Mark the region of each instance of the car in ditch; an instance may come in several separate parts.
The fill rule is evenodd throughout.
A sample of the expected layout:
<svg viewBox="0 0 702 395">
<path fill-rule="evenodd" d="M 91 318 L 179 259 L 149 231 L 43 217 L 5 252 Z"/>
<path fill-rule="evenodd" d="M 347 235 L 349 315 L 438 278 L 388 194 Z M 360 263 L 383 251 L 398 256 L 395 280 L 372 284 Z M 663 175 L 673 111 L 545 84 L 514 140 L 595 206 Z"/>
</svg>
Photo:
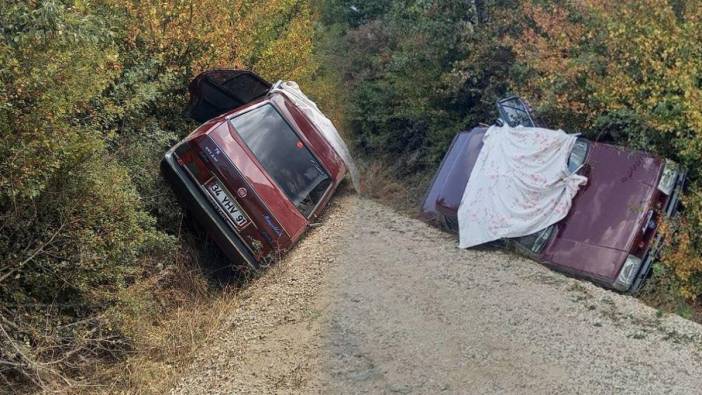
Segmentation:
<svg viewBox="0 0 702 395">
<path fill-rule="evenodd" d="M 295 244 L 320 215 L 347 172 L 346 164 L 306 112 L 302 111 L 289 96 L 251 72 L 239 70 L 211 70 L 196 77 L 190 84 L 190 102 L 185 114 L 202 124 L 168 151 L 162 161 L 162 172 L 194 219 L 202 225 L 210 237 L 234 265 L 258 270 L 273 262 Z"/>
<path fill-rule="evenodd" d="M 510 248 L 551 268 L 573 276 L 588 279 L 604 287 L 631 293 L 638 291 L 650 274 L 651 268 L 661 248 L 662 236 L 658 230 L 660 221 L 675 214 L 685 181 L 685 171 L 675 163 L 652 154 L 623 147 L 592 141 L 578 136 L 568 158 L 567 171 L 587 176 L 587 185 L 582 186 L 574 198 L 569 212 L 562 220 L 535 233 L 521 237 L 501 240 L 499 244 Z M 431 183 L 421 207 L 422 217 L 452 232 L 458 232 L 458 210 L 471 173 L 483 145 L 483 137 L 488 130 L 488 126 L 480 126 L 456 135 Z M 499 117 L 496 125 L 523 126 L 538 126 L 528 105 L 518 97 L 511 97 L 497 102 Z"/>
</svg>

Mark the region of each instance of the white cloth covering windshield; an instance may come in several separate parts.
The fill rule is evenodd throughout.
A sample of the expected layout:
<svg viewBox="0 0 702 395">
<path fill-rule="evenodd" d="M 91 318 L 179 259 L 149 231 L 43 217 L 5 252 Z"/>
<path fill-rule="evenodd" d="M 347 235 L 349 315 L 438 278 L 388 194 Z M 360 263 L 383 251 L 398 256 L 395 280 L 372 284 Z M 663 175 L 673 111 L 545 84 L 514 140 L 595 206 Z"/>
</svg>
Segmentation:
<svg viewBox="0 0 702 395">
<path fill-rule="evenodd" d="M 350 174 L 354 188 L 358 193 L 360 190 L 360 176 L 346 144 L 333 124 L 319 109 L 316 104 L 305 95 L 300 89 L 296 82 L 292 81 L 279 81 L 273 87 L 271 92 L 279 92 L 285 94 L 302 111 L 306 114 L 323 136 L 330 144 L 343 161 L 347 168 Z"/>
<path fill-rule="evenodd" d="M 587 182 L 587 178 L 569 171 L 567 165 L 568 159 L 578 135 L 570 135 L 561 130 L 516 126 L 490 126 L 483 139 L 484 143 L 465 189 L 458 212 L 460 248 L 467 248 L 504 238 L 520 237 L 535 233 L 563 219 L 570 210 L 572 201 L 581 186 Z"/>
</svg>

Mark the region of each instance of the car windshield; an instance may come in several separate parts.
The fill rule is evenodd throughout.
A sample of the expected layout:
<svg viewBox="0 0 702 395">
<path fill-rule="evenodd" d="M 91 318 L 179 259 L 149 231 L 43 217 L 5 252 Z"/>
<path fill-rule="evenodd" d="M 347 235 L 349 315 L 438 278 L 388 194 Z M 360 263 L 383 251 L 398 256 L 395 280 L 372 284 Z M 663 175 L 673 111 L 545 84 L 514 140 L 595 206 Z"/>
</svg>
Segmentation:
<svg viewBox="0 0 702 395">
<path fill-rule="evenodd" d="M 306 216 L 310 215 L 332 181 L 329 176 L 292 128 L 272 105 L 267 104 L 232 118 L 230 122 L 255 156 L 268 173 L 298 209 Z"/>
<path fill-rule="evenodd" d="M 572 149 L 568 159 L 568 169 L 570 173 L 574 173 L 578 171 L 580 167 L 584 164 L 587 154 L 589 147 L 588 141 L 582 138 L 578 138 Z"/>
</svg>

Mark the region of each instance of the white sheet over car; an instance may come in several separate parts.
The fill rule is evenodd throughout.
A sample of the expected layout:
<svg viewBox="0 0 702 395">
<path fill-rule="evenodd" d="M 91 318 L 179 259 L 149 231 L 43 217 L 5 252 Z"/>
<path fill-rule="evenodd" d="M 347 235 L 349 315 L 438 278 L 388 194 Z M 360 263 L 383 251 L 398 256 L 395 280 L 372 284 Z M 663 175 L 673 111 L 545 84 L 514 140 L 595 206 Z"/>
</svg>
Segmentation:
<svg viewBox="0 0 702 395">
<path fill-rule="evenodd" d="M 568 172 L 567 161 L 577 136 L 567 134 L 561 130 L 521 127 L 491 126 L 483 138 L 484 144 L 469 178 L 458 212 L 460 248 L 466 248 L 504 238 L 525 236 L 539 231 L 563 219 L 570 210 L 572 201 L 581 185 L 587 183 L 587 178 Z"/>
<path fill-rule="evenodd" d="M 283 93 L 302 111 L 306 114 L 323 136 L 330 144 L 343 161 L 349 171 L 355 190 L 360 192 L 360 176 L 346 144 L 329 118 L 328 118 L 320 111 L 315 102 L 309 99 L 300 89 L 297 83 L 293 81 L 279 81 L 273 87 L 271 91 Z"/>
</svg>

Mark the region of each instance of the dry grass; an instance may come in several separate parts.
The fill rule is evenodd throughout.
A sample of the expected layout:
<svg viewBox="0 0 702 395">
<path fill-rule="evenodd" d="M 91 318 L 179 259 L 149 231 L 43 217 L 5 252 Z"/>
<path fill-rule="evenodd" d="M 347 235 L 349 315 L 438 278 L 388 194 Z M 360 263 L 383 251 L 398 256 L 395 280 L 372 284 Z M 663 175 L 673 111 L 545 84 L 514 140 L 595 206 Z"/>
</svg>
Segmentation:
<svg viewBox="0 0 702 395">
<path fill-rule="evenodd" d="M 174 266 L 144 280 L 125 290 L 120 297 L 122 303 L 111 312 L 119 323 L 121 329 L 131 340 L 132 350 L 125 359 L 114 364 L 99 366 L 86 381 L 100 384 L 96 386 L 75 387 L 68 390 L 77 393 L 94 393 L 157 394 L 164 393 L 175 384 L 181 373 L 193 360 L 197 351 L 218 333 L 227 322 L 226 318 L 237 304 L 236 296 L 241 285 L 236 283 L 220 287 L 213 286 L 192 254 L 181 254 Z"/>
<path fill-rule="evenodd" d="M 396 175 L 399 171 L 379 160 L 372 160 L 361 164 L 360 168 L 362 175 L 362 195 L 382 202 L 411 217 L 416 217 L 428 186 L 431 180 L 431 174 L 419 173 L 413 176 L 400 180 Z"/>
<path fill-rule="evenodd" d="M 0 311 L 0 345 L 15 352 L 10 360 L 1 355 L 0 362 L 12 363 L 15 359 L 24 364 L 25 382 L 12 383 L 0 380 L 0 393 L 22 393 L 29 392 L 87 394 L 99 393 L 146 394 L 159 394 L 167 392 L 177 381 L 194 359 L 198 351 L 228 324 L 231 312 L 237 308 L 241 290 L 248 287 L 255 275 L 232 270 L 220 252 L 196 231 L 182 234 L 180 251 L 168 257 L 147 257 L 140 267 L 152 269 L 138 275 L 139 280 L 127 288 L 118 290 L 112 299 L 117 301 L 99 315 L 57 326 L 31 323 L 36 331 L 79 325 L 87 327 L 85 338 L 71 339 L 70 349 L 59 348 L 56 341 L 62 334 L 45 330 L 41 333 L 47 341 L 35 344 L 7 343 L 5 325 L 16 325 Z M 47 314 L 46 322 L 56 316 Z"/>
</svg>

